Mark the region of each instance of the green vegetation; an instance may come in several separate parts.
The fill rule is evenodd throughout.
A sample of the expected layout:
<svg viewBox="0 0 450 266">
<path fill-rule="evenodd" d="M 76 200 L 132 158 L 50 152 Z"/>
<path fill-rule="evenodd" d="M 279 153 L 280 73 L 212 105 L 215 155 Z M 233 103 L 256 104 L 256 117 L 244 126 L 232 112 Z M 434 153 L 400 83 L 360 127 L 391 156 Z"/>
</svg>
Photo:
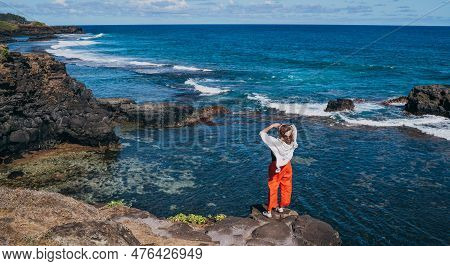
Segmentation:
<svg viewBox="0 0 450 266">
<path fill-rule="evenodd" d="M 2 21 L 0 21 L 0 32 L 5 31 L 6 31 L 10 32 L 18 29 L 19 27 L 16 25 L 8 22 Z"/>
<path fill-rule="evenodd" d="M 2 62 L 8 59 L 9 55 L 9 51 L 7 47 L 8 46 L 0 45 L 0 62 Z"/>
<path fill-rule="evenodd" d="M 29 23 L 25 17 L 24 19 L 24 17 L 9 13 L 0 13 L 0 21 L 8 22 L 12 23 L 21 24 L 25 24 Z"/>
<path fill-rule="evenodd" d="M 190 214 L 188 215 L 181 213 L 174 216 L 167 218 L 171 221 L 174 222 L 178 222 L 197 225 L 204 225 L 210 223 L 212 223 L 224 220 L 226 217 L 226 215 L 222 214 L 217 215 L 213 216 L 209 215 L 206 217 L 200 215 Z"/>
<path fill-rule="evenodd" d="M 123 207 L 128 206 L 124 201 L 123 199 L 121 200 L 113 200 L 106 205 L 109 208 L 119 207 Z"/>
<path fill-rule="evenodd" d="M 208 216 L 209 218 L 215 220 L 213 221 L 218 222 L 224 220 L 227 216 L 224 214 L 220 214 L 213 216 L 214 217 Z"/>
<path fill-rule="evenodd" d="M 34 21 L 30 24 L 33 26 L 39 27 L 43 27 L 47 26 L 45 23 L 37 21 Z"/>
</svg>

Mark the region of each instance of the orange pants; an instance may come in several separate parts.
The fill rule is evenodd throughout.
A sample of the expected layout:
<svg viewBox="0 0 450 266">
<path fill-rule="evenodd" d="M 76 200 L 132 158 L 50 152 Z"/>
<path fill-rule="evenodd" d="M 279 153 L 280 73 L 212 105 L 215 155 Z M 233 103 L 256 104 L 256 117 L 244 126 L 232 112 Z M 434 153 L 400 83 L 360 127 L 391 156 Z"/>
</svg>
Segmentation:
<svg viewBox="0 0 450 266">
<path fill-rule="evenodd" d="M 288 207 L 291 201 L 292 187 L 292 176 L 293 174 L 291 162 L 281 168 L 281 173 L 276 173 L 276 163 L 274 160 L 269 166 L 269 181 L 268 179 L 269 194 L 268 205 L 267 210 L 270 211 L 274 208 L 279 207 Z M 281 187 L 281 200 L 278 204 L 278 191 Z"/>
</svg>

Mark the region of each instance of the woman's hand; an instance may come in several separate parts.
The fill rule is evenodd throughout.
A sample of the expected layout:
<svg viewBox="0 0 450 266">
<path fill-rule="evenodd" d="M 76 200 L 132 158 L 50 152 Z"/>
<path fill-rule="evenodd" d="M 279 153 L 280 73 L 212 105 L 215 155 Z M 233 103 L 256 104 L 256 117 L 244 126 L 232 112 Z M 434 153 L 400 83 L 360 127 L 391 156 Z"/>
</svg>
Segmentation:
<svg viewBox="0 0 450 266">
<path fill-rule="evenodd" d="M 270 126 L 273 128 L 280 128 L 282 124 L 278 123 L 275 123 Z"/>
</svg>

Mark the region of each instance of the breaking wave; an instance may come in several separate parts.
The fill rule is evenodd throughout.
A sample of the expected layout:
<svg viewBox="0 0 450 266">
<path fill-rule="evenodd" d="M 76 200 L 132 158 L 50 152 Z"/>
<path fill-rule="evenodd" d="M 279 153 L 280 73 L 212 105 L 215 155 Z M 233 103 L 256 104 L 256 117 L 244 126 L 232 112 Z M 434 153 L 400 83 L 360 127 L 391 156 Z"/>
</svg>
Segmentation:
<svg viewBox="0 0 450 266">
<path fill-rule="evenodd" d="M 450 119 L 443 117 L 430 115 L 422 116 L 414 116 L 402 118 L 385 118 L 377 120 L 379 117 L 366 118 L 353 116 L 360 116 L 365 112 L 371 112 L 386 108 L 385 106 L 375 102 L 371 102 L 355 103 L 355 110 L 351 112 L 325 112 L 327 104 L 325 103 L 286 103 L 273 101 L 264 95 L 254 93 L 247 96 L 248 99 L 257 101 L 263 106 L 287 113 L 288 114 L 297 114 L 302 116 L 321 117 L 330 117 L 344 122 L 350 126 L 390 127 L 405 127 L 414 128 L 426 134 L 431 135 L 448 140 L 450 140 Z M 351 117 L 345 114 L 348 113 L 353 115 Z"/>
<path fill-rule="evenodd" d="M 88 36 L 79 38 L 79 40 L 87 40 L 96 39 L 104 37 L 104 35 L 105 34 L 101 33 L 93 36 Z"/>
<path fill-rule="evenodd" d="M 77 40 L 60 40 L 55 44 L 51 45 L 47 52 L 56 56 L 72 60 L 77 60 L 82 64 L 93 66 L 121 68 L 131 68 L 138 73 L 147 74 L 156 74 L 168 72 L 210 72 L 213 70 L 207 69 L 203 69 L 189 66 L 162 64 L 139 60 L 135 58 L 131 58 L 98 53 L 87 50 L 76 49 L 72 49 L 72 47 L 84 47 L 98 44 L 100 43 L 92 40 L 93 39 L 101 38 L 105 35 L 101 33 L 94 36 L 82 37 Z"/>
<path fill-rule="evenodd" d="M 188 85 L 194 87 L 195 90 L 201 92 L 201 95 L 216 95 L 224 93 L 229 92 L 229 90 L 212 87 L 210 87 L 198 84 L 194 79 L 188 79 L 185 83 L 185 85 Z"/>
</svg>

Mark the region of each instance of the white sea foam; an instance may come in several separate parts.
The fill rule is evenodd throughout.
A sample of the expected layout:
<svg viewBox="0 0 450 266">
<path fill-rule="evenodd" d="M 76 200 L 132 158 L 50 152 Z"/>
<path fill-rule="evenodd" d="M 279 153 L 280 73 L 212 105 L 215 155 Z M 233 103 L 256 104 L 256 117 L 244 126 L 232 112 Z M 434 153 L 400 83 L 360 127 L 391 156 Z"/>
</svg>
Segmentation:
<svg viewBox="0 0 450 266">
<path fill-rule="evenodd" d="M 62 41 L 58 41 L 58 43 L 51 46 L 51 48 L 55 50 L 68 47 L 84 46 L 88 46 L 97 44 L 97 42 L 93 41 L 86 41 L 88 40 L 82 41 L 74 41 L 60 40 Z"/>
<path fill-rule="evenodd" d="M 408 127 L 417 129 L 423 133 L 450 140 L 450 119 L 444 117 L 428 115 L 419 117 L 402 118 L 394 119 L 377 120 L 357 118 L 350 118 L 344 115 L 339 116 L 348 124 L 351 125 L 367 126 L 376 127 Z"/>
<path fill-rule="evenodd" d="M 208 69 L 202 69 L 190 66 L 186 66 L 176 65 L 172 66 L 167 64 L 159 64 L 146 61 L 140 61 L 136 59 L 103 54 L 92 52 L 87 50 L 71 49 L 71 47 L 83 47 L 98 44 L 98 42 L 91 40 L 103 37 L 105 35 L 101 33 L 94 36 L 82 37 L 77 40 L 61 40 L 59 41 L 48 49 L 46 51 L 56 56 L 63 57 L 67 59 L 78 60 L 85 63 L 94 64 L 95 66 L 116 67 L 131 67 L 139 69 L 138 73 L 151 74 L 174 71 L 193 72 L 208 72 L 213 71 Z M 147 71 L 146 67 L 155 68 L 165 68 L 157 71 L 151 69 Z"/>
<path fill-rule="evenodd" d="M 356 102 L 354 111 L 358 113 L 365 112 L 369 112 L 382 109 L 385 109 L 386 107 L 376 102 L 363 102 L 361 103 L 357 103 Z"/>
<path fill-rule="evenodd" d="M 203 85 L 198 84 L 194 79 L 188 79 L 185 83 L 186 85 L 193 86 L 195 90 L 199 91 L 203 95 L 216 95 L 224 93 L 229 92 L 229 90 L 212 87 L 208 87 Z"/>
<path fill-rule="evenodd" d="M 323 111 L 327 108 L 327 104 L 321 103 L 290 103 L 276 102 L 261 94 L 253 93 L 252 95 L 248 95 L 247 98 L 251 100 L 255 100 L 260 102 L 263 106 L 287 113 L 288 114 L 296 114 L 304 116 L 311 116 L 328 117 L 334 114 L 332 113 Z"/>
<path fill-rule="evenodd" d="M 96 39 L 104 37 L 104 35 L 105 34 L 101 33 L 93 36 L 88 36 L 79 38 L 79 40 L 87 40 Z"/>
<path fill-rule="evenodd" d="M 134 60 L 134 59 L 122 57 L 105 55 L 100 54 L 86 51 L 82 50 L 66 49 L 56 49 L 52 45 L 51 49 L 47 49 L 46 51 L 56 56 L 63 57 L 67 59 L 79 60 L 83 62 L 97 66 L 114 67 L 160 67 L 164 65 L 158 64 L 150 62 Z M 83 42 L 88 42 L 87 40 Z"/>
<path fill-rule="evenodd" d="M 194 67 L 188 66 L 175 65 L 174 67 L 173 65 L 173 69 L 179 71 L 183 71 L 200 72 L 210 72 L 213 70 L 206 69 L 202 69 Z"/>
</svg>

